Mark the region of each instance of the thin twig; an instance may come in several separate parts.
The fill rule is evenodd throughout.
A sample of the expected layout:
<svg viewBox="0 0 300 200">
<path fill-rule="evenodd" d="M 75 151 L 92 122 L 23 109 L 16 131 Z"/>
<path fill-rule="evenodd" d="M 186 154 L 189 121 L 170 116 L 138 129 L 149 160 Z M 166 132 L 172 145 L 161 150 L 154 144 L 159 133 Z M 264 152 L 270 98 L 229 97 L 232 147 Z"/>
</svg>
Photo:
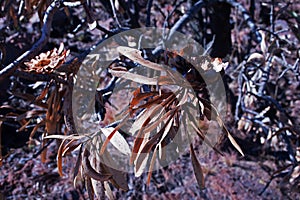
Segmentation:
<svg viewBox="0 0 300 200">
<path fill-rule="evenodd" d="M 252 34 L 254 34 L 255 37 L 253 38 L 255 42 L 260 43 L 262 39 L 262 37 L 260 33 L 259 33 L 256 25 L 255 24 L 255 23 L 247 11 L 241 3 L 237 2 L 234 0 L 227 0 L 225 1 L 233 7 L 237 8 L 242 14 L 244 19 L 251 30 Z"/>
<path fill-rule="evenodd" d="M 261 84 L 258 90 L 258 94 L 261 96 L 264 95 L 265 88 L 267 83 L 268 82 L 271 69 L 272 63 L 272 56 L 269 56 L 269 57 L 263 70 L 263 74 L 261 78 Z"/>
<path fill-rule="evenodd" d="M 66 84 L 67 82 L 67 81 L 57 76 L 59 75 L 55 74 L 36 74 L 22 71 L 18 70 L 16 70 L 13 74 L 14 76 L 28 80 L 33 81 L 43 81 L 48 82 L 54 79 L 59 82 L 62 83 Z"/>
<path fill-rule="evenodd" d="M 45 13 L 43 21 L 43 26 L 41 31 L 42 33 L 40 38 L 32 47 L 32 48 L 24 53 L 18 58 L 13 62 L 8 65 L 3 69 L 0 72 L 0 82 L 1 82 L 9 76 L 13 74 L 13 73 L 24 61 L 32 58 L 38 54 L 46 44 L 47 43 L 50 36 L 50 33 L 52 22 L 53 17 L 57 9 L 57 5 L 60 1 L 56 0 L 50 4 Z"/>
<path fill-rule="evenodd" d="M 195 14 L 198 13 L 201 8 L 206 4 L 203 0 L 200 0 L 196 2 L 189 11 L 180 18 L 171 29 L 169 34 L 168 36 L 168 40 L 172 40 L 170 39 L 174 36 L 175 32 L 179 31 Z"/>
<path fill-rule="evenodd" d="M 117 17 L 117 16 L 114 4 L 113 0 L 110 0 L 110 2 L 113 14 L 113 17 L 116 22 L 119 28 L 120 26 L 121 28 L 121 25 Z"/>
<path fill-rule="evenodd" d="M 151 25 L 151 11 L 153 0 L 148 0 L 147 5 L 147 13 L 146 22 L 145 26 L 148 27 Z"/>
</svg>

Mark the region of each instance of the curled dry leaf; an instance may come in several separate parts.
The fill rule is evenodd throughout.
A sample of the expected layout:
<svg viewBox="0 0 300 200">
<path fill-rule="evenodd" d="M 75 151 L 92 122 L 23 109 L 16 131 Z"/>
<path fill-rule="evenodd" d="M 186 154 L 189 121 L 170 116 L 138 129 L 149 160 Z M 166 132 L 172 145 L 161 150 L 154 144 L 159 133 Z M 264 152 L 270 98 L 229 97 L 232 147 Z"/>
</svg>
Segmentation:
<svg viewBox="0 0 300 200">
<path fill-rule="evenodd" d="M 82 144 L 81 141 L 75 139 L 71 139 L 63 148 L 62 152 L 62 156 L 64 156 L 69 153 L 76 149 L 78 147 Z"/>
<path fill-rule="evenodd" d="M 119 46 L 118 48 L 117 46 L 117 51 L 123 55 L 127 57 L 133 61 L 145 66 L 152 69 L 161 71 L 165 71 L 165 68 L 162 66 L 156 63 L 154 63 L 144 59 L 141 54 L 141 51 L 140 51 L 136 49 L 123 46 Z"/>
<path fill-rule="evenodd" d="M 252 53 L 247 60 L 247 63 L 253 63 L 257 65 L 255 66 L 260 66 L 264 65 L 265 61 L 265 56 L 259 53 Z"/>
</svg>

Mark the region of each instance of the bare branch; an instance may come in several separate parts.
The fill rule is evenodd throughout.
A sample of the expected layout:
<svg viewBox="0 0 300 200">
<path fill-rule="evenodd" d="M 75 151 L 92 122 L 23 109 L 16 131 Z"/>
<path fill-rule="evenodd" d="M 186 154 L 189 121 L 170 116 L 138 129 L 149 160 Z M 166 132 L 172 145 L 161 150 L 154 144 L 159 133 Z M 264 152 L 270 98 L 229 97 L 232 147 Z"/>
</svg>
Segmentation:
<svg viewBox="0 0 300 200">
<path fill-rule="evenodd" d="M 147 15 L 146 22 L 145 26 L 148 27 L 151 25 L 151 9 L 153 1 L 154 0 L 148 0 L 147 5 Z"/>
<path fill-rule="evenodd" d="M 196 14 L 205 4 L 206 6 L 206 2 L 202 1 L 204 0 L 200 0 L 196 2 L 189 11 L 180 18 L 171 29 L 169 34 L 168 39 L 169 41 L 172 38 L 176 31 L 178 31 Z"/>
</svg>

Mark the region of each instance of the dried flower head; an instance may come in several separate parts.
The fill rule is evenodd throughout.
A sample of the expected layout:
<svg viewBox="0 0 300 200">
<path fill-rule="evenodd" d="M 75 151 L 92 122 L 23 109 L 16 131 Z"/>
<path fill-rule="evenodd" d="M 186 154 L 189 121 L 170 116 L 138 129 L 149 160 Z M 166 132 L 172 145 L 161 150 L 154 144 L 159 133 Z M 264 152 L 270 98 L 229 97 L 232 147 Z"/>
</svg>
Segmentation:
<svg viewBox="0 0 300 200">
<path fill-rule="evenodd" d="M 24 62 L 24 63 L 28 68 L 25 70 L 29 72 L 42 73 L 51 73 L 56 69 L 62 65 L 65 61 L 65 59 L 68 55 L 69 54 L 69 50 L 64 50 L 64 46 L 63 43 L 61 43 L 59 49 L 55 48 L 52 50 L 45 53 L 41 53 L 41 54 L 35 57 L 35 58 L 28 62 Z"/>
</svg>

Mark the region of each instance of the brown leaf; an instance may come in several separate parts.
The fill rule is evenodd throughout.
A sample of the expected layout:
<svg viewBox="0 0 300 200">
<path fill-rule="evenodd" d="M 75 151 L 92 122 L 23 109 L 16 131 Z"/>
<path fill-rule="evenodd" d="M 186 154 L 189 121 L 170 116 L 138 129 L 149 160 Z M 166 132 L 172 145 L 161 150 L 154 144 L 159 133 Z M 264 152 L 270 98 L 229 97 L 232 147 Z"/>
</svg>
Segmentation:
<svg viewBox="0 0 300 200">
<path fill-rule="evenodd" d="M 156 158 L 157 150 L 157 148 L 155 148 L 153 154 L 150 164 L 149 169 L 147 180 L 147 185 L 151 184 L 150 183 L 152 173 Z"/>
<path fill-rule="evenodd" d="M 174 116 L 175 112 L 174 108 L 173 110 L 171 110 L 166 113 L 157 120 L 151 124 L 147 126 L 144 130 L 146 132 L 150 132 L 156 128 L 157 128 L 159 124 L 160 124 L 166 119 L 170 116 Z"/>
<path fill-rule="evenodd" d="M 45 97 L 49 90 L 49 85 L 47 85 L 43 90 L 39 96 L 35 99 L 35 101 L 39 101 L 43 99 Z"/>
<path fill-rule="evenodd" d="M 89 177 L 85 177 L 85 185 L 88 192 L 89 199 L 92 200 L 94 199 L 94 190 L 92 184 L 91 178 Z"/>
<path fill-rule="evenodd" d="M 80 145 L 81 145 L 81 141 L 78 140 L 73 138 L 73 139 L 70 140 L 63 148 L 62 152 L 62 156 L 64 156 L 69 153 L 70 153 Z"/>
<path fill-rule="evenodd" d="M 74 179 L 75 179 L 79 171 L 80 165 L 82 161 L 82 150 L 83 146 L 84 145 L 80 144 L 80 148 L 78 154 L 78 155 L 74 169 L 73 178 Z"/>
<path fill-rule="evenodd" d="M 231 135 L 225 126 L 221 118 L 218 115 L 217 120 L 217 121 L 219 125 L 222 129 L 223 131 L 229 139 L 232 144 L 239 152 L 242 156 L 245 156 L 242 150 L 235 140 Z"/>
<path fill-rule="evenodd" d="M 63 148 L 65 143 L 67 139 L 66 137 L 61 143 L 58 150 L 57 155 L 57 162 L 58 172 L 60 176 L 63 176 L 62 167 L 62 158 Z"/>
<path fill-rule="evenodd" d="M 176 108 L 170 111 L 173 111 L 168 119 L 164 125 L 159 131 L 159 132 L 154 135 L 150 140 L 147 138 L 148 141 L 147 141 L 140 145 L 142 146 L 136 155 L 135 166 L 135 172 L 136 176 L 139 175 L 141 175 L 144 170 L 146 166 L 145 167 L 146 162 L 148 159 L 149 154 L 151 150 L 154 145 L 159 145 L 165 138 L 169 132 L 171 127 L 173 123 L 173 116 L 177 109 Z M 157 148 L 158 147 L 154 148 L 157 149 Z"/>
<path fill-rule="evenodd" d="M 140 177 L 142 175 L 146 168 L 150 153 L 139 153 L 134 164 L 134 167 L 135 177 Z"/>
<path fill-rule="evenodd" d="M 102 155 L 104 152 L 107 146 L 111 139 L 118 130 L 125 124 L 126 124 L 127 120 L 129 117 L 128 113 L 122 120 L 122 122 L 118 124 L 115 128 L 108 136 L 101 147 L 100 151 L 100 155 Z"/>
<path fill-rule="evenodd" d="M 109 180 L 116 188 L 124 190 L 124 191 L 128 191 L 129 189 L 126 178 L 126 174 L 123 172 L 108 166 L 103 163 L 101 163 L 100 166 L 102 169 L 108 173 L 112 174 L 112 178 Z"/>
<path fill-rule="evenodd" d="M 121 132 L 115 131 L 114 135 L 115 136 L 110 139 L 111 144 L 115 147 L 122 153 L 129 156 L 131 152 L 129 145 L 125 139 L 120 133 Z M 105 136 L 108 137 L 109 137 L 110 133 L 112 133 L 114 130 L 113 126 L 108 128 L 100 128 L 100 129 Z"/>
<path fill-rule="evenodd" d="M 191 145 L 190 143 L 190 148 L 192 164 L 194 171 L 195 176 L 198 184 L 201 190 L 205 188 L 204 177 L 203 173 L 202 168 L 197 158 L 193 149 L 192 143 Z"/>
<path fill-rule="evenodd" d="M 82 166 L 83 164 L 84 173 L 86 176 L 94 179 L 100 181 L 105 181 L 109 180 L 112 176 L 111 174 L 102 174 L 98 172 L 92 167 L 88 157 L 89 157 L 89 153 L 87 149 L 85 149 L 83 157 L 83 161 Z"/>
<path fill-rule="evenodd" d="M 130 103 L 130 108 L 132 108 L 145 99 L 153 96 L 158 94 L 158 92 L 148 92 L 146 93 L 139 93 L 135 95 L 134 96 Z"/>
</svg>

